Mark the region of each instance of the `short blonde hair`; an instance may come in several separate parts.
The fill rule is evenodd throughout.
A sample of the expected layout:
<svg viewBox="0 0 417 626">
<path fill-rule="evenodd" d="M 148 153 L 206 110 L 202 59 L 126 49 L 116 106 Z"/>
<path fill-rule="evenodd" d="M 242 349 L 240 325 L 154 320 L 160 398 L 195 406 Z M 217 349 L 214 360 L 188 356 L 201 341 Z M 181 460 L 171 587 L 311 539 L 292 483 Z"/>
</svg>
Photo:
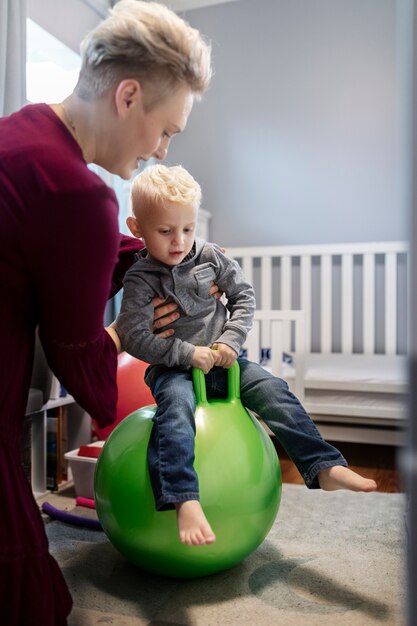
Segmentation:
<svg viewBox="0 0 417 626">
<path fill-rule="evenodd" d="M 180 86 L 186 84 L 197 98 L 208 88 L 212 74 L 211 63 L 211 47 L 202 37 L 199 32 L 165 6 L 156 2 L 145 2 L 138 0 L 119 0 L 110 12 L 109 16 L 87 35 L 81 45 L 82 65 L 76 91 L 83 100 L 90 100 L 100 96 L 112 86 L 127 78 L 134 78 L 152 87 L 152 102 L 146 104 L 149 108 Z"/>
<path fill-rule="evenodd" d="M 164 165 L 158 164 L 159 165 L 150 166 L 134 178 L 131 189 L 132 210 L 135 217 L 139 220 L 144 217 L 157 206 L 169 202 L 180 205 L 191 205 L 197 210 L 199 209 L 202 195 L 200 186 L 186 169 L 181 166 L 173 166 L 169 167 Z"/>
</svg>

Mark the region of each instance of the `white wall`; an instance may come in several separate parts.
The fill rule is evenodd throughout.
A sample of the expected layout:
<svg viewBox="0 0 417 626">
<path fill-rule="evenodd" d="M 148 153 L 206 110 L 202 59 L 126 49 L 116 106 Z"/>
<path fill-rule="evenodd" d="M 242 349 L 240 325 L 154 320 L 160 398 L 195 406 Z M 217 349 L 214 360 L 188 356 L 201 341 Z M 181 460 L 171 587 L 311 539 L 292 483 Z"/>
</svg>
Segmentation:
<svg viewBox="0 0 417 626">
<path fill-rule="evenodd" d="M 237 2 L 186 12 L 186 18 L 212 40 L 216 73 L 211 89 L 193 112 L 186 132 L 173 142 L 168 159 L 170 163 L 182 162 L 203 185 L 204 208 L 213 213 L 211 238 L 225 245 L 308 243 L 401 239 L 406 235 L 406 210 L 409 191 L 409 159 L 411 70 L 409 64 L 411 39 L 410 0 L 242 0 Z"/>
</svg>

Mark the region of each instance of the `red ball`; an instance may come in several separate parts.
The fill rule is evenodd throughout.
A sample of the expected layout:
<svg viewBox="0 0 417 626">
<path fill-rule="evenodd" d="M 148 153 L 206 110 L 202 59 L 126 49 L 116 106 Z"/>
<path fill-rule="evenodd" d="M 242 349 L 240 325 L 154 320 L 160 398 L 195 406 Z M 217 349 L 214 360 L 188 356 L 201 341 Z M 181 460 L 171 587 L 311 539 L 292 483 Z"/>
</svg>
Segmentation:
<svg viewBox="0 0 417 626">
<path fill-rule="evenodd" d="M 116 409 L 117 417 L 115 422 L 108 426 L 100 427 L 97 422 L 93 419 L 93 430 L 95 435 L 101 440 L 105 440 L 120 421 L 128 415 L 136 410 L 145 406 L 155 404 L 155 401 L 149 388 L 144 381 L 144 375 L 148 364 L 133 357 L 125 352 L 122 352 L 118 357 L 117 376 L 118 400 Z"/>
</svg>

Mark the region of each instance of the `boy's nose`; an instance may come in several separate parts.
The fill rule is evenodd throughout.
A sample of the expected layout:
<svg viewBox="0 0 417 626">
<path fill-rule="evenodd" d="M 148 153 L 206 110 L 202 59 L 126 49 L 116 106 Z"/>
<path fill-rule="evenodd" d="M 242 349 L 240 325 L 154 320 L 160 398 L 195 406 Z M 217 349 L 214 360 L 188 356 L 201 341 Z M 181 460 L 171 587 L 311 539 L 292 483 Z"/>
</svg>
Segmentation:
<svg viewBox="0 0 417 626">
<path fill-rule="evenodd" d="M 179 232 L 178 233 L 174 233 L 173 242 L 173 243 L 177 245 L 181 245 L 182 244 L 184 239 L 183 234 L 184 233 Z"/>
</svg>

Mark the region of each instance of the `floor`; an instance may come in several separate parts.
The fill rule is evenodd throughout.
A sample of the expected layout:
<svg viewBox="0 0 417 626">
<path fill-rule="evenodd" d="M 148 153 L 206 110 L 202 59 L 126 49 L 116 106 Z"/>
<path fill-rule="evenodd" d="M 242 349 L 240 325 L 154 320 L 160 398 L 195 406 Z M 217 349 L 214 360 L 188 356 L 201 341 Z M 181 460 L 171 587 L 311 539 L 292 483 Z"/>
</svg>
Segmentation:
<svg viewBox="0 0 417 626">
<path fill-rule="evenodd" d="M 295 626 L 404 626 L 405 589 L 404 558 L 404 493 L 381 493 L 323 492 L 292 484 L 284 484 L 282 502 L 277 518 L 265 541 L 243 561 L 231 569 L 204 578 L 179 579 L 153 574 L 133 565 L 112 546 L 102 533 L 70 524 L 46 523 L 51 550 L 63 571 L 74 599 L 74 607 L 67 626 L 100 626 L 105 623 L 120 626 L 266 626 L 283 624 Z M 69 489 L 66 494 L 50 494 L 47 500 L 60 509 L 74 506 L 74 491 Z M 372 455 L 369 449 L 365 452 L 365 461 Z M 285 474 L 289 464 L 282 458 Z M 86 516 L 89 509 L 76 514 Z"/>
</svg>

